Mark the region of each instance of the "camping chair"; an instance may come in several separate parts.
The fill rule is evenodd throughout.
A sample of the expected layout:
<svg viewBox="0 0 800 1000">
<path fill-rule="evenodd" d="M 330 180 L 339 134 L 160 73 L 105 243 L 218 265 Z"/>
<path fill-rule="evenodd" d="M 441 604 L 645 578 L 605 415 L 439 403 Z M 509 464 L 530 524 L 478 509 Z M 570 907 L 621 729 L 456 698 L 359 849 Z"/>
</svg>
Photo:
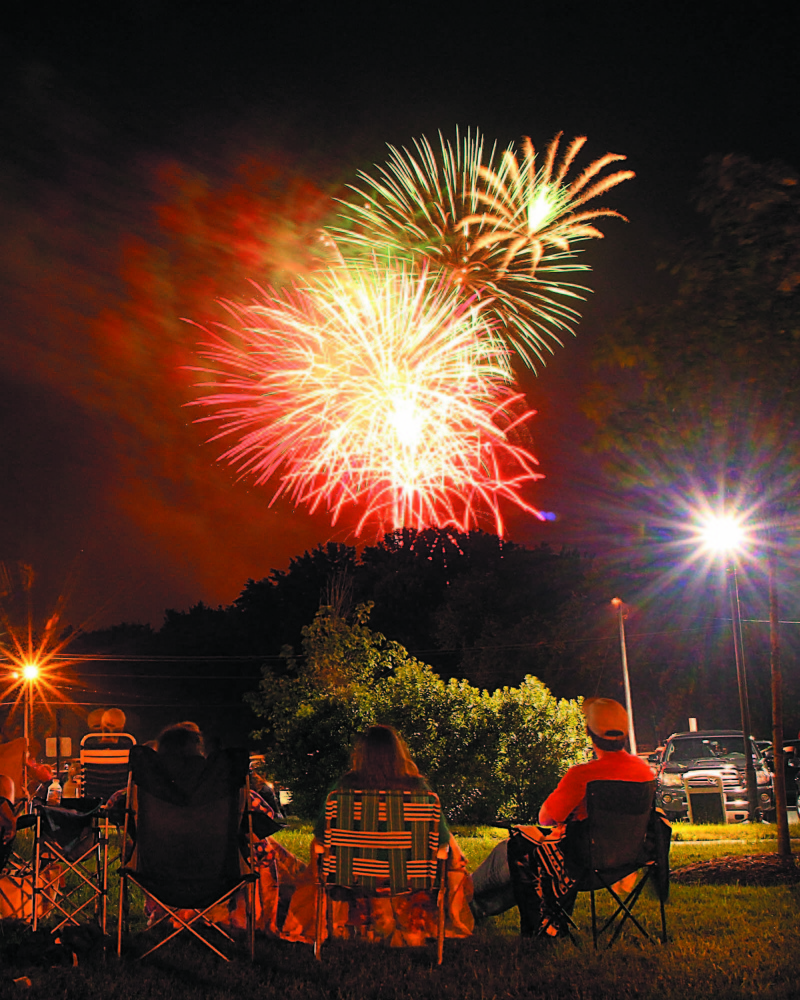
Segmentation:
<svg viewBox="0 0 800 1000">
<path fill-rule="evenodd" d="M 121 870 L 117 947 L 118 955 L 122 953 L 122 936 L 130 883 L 142 889 L 163 912 L 150 926 L 170 918 L 175 930 L 139 957 L 143 958 L 185 930 L 225 960 L 230 958 L 199 930 L 214 928 L 232 945 L 234 939 L 211 912 L 228 901 L 244 887 L 247 939 L 250 957 L 254 958 L 254 894 L 256 877 L 248 864 L 254 847 L 249 804 L 249 758 L 246 750 L 224 750 L 207 758 L 163 755 L 145 746 L 132 747 L 123 844 L 131 837 L 134 845 L 130 858 Z"/>
<path fill-rule="evenodd" d="M 14 837 L 0 843 L 0 919 L 11 918 L 28 922 L 32 921 L 33 905 L 33 867 L 32 852 L 26 848 L 23 853 L 18 849 L 17 836 L 22 829 L 32 827 L 36 821 L 34 816 L 23 812 L 27 801 L 23 799 L 12 808 L 16 816 L 17 831 Z"/>
<path fill-rule="evenodd" d="M 727 820 L 725 791 L 721 773 L 717 770 L 695 770 L 682 777 L 686 796 L 690 823 L 726 824 Z"/>
<path fill-rule="evenodd" d="M 128 778 L 130 749 L 137 744 L 133 735 L 125 733 L 89 733 L 81 741 L 80 759 L 82 771 L 82 792 L 85 797 L 100 799 L 102 803 L 106 803 L 112 794 L 126 786 Z"/>
<path fill-rule="evenodd" d="M 647 940 L 654 940 L 633 912 L 646 884 L 652 882 L 659 900 L 661 924 L 660 942 L 666 943 L 667 937 L 665 908 L 669 885 L 669 852 L 670 828 L 654 809 L 655 782 L 634 782 L 602 780 L 589 783 L 587 787 L 588 837 L 588 871 L 578 884 L 578 892 L 590 892 L 593 941 L 595 949 L 602 934 L 614 930 L 606 947 L 611 948 L 629 920 Z M 595 896 L 599 892 L 608 892 L 616 909 L 599 927 Z M 639 873 L 630 891 L 623 889 L 624 899 L 619 893 L 617 883 Z"/>
<path fill-rule="evenodd" d="M 33 854 L 26 844 L 21 849 L 16 836 L 0 845 L 0 917 L 11 917 L 27 921 L 32 920 Z M 4 744 L 0 744 L 0 772 L 11 778 L 14 783 L 16 802 L 12 808 L 17 818 L 17 832 L 35 825 L 35 817 L 26 812 L 28 804 L 26 781 L 27 742 L 25 738 L 19 738 Z"/>
<path fill-rule="evenodd" d="M 446 867 L 449 846 L 438 847 L 441 809 L 438 797 L 431 791 L 366 791 L 337 789 L 327 797 L 324 847 L 318 853 L 317 909 L 314 941 L 315 957 L 320 960 L 324 926 L 327 918 L 329 938 L 332 933 L 331 901 L 394 897 L 414 893 L 427 894 L 429 908 L 435 910 L 437 918 L 437 962 L 441 965 L 443 954 L 447 884 Z"/>
<path fill-rule="evenodd" d="M 55 914 L 54 933 L 67 925 L 79 926 L 81 918 L 90 917 L 105 937 L 107 916 L 108 830 L 107 819 L 101 815 L 100 799 L 69 799 L 70 808 L 34 802 L 35 829 L 33 854 L 32 907 L 32 929 L 36 932 L 40 916 L 46 913 Z"/>
</svg>

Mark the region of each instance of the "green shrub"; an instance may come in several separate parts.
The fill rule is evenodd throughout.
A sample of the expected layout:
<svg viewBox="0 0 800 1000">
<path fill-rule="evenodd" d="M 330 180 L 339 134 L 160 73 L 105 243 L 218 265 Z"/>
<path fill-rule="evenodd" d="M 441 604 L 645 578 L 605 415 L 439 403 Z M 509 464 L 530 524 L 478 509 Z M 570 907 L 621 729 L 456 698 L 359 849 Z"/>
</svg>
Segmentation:
<svg viewBox="0 0 800 1000">
<path fill-rule="evenodd" d="M 528 676 L 519 688 L 505 688 L 492 694 L 457 680 L 443 681 L 430 667 L 414 659 L 403 647 L 368 629 L 369 604 L 358 607 L 349 623 L 329 608 L 320 609 L 313 623 L 303 630 L 303 656 L 286 653 L 287 674 L 277 677 L 265 666 L 259 691 L 247 699 L 265 726 L 253 735 L 267 741 L 266 764 L 273 777 L 294 792 L 293 805 L 299 816 L 312 816 L 319 810 L 327 789 L 347 767 L 354 739 L 369 725 L 379 722 L 392 725 L 403 735 L 418 766 L 438 792 L 449 820 L 459 822 L 488 822 L 498 816 L 534 820 L 540 803 L 569 766 L 586 755 L 586 738 L 577 702 L 557 701 L 540 681 Z"/>
</svg>

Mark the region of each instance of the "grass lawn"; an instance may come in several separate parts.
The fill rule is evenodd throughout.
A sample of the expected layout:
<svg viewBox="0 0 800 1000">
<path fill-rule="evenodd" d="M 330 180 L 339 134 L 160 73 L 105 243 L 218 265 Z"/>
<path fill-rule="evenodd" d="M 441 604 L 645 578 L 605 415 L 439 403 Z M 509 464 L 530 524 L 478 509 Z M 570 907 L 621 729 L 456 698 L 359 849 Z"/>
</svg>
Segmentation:
<svg viewBox="0 0 800 1000">
<path fill-rule="evenodd" d="M 310 1000 L 438 1000 L 502 1000 L 506 998 L 657 998 L 661 1000 L 752 997 L 785 998 L 798 996 L 795 956 L 800 950 L 800 887 L 673 886 L 667 909 L 669 943 L 664 947 L 625 935 L 610 953 L 595 953 L 586 934 L 579 950 L 568 942 L 519 941 L 515 910 L 486 922 L 470 939 L 446 942 L 444 966 L 435 967 L 432 950 L 393 950 L 356 943 L 334 943 L 323 948 L 323 962 L 314 961 L 311 947 L 259 939 L 254 965 L 243 958 L 227 965 L 190 942 L 176 943 L 142 963 L 112 957 L 87 961 L 74 968 L 42 968 L 0 964 L 0 997 L 22 997 L 39 1000 L 107 997 L 116 1000 L 176 1000 L 180 998 Z M 694 827 L 680 825 L 672 853 L 673 867 L 724 854 L 768 852 L 776 847 L 774 826 Z M 490 827 L 455 830 L 471 866 L 477 865 L 504 833 Z M 301 826 L 279 835 L 285 846 L 301 856 L 307 852 L 310 828 Z M 644 919 L 657 928 L 658 905 L 648 898 L 642 902 Z M 588 897 L 580 899 L 576 911 L 577 924 L 588 929 Z M 793 851 L 800 855 L 800 840 L 793 840 Z M 800 828 L 794 824 L 792 834 L 800 839 Z"/>
</svg>

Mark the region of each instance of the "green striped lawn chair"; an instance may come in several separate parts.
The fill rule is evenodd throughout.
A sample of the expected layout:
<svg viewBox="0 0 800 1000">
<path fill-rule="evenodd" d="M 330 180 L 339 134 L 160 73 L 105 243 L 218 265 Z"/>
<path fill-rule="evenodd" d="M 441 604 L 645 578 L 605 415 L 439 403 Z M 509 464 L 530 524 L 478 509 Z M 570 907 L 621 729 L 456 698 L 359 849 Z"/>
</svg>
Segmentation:
<svg viewBox="0 0 800 1000">
<path fill-rule="evenodd" d="M 320 958 L 324 924 L 327 918 L 330 933 L 330 898 L 365 898 L 393 897 L 414 892 L 428 892 L 437 912 L 437 960 L 442 963 L 447 886 L 446 867 L 448 848 L 439 846 L 441 808 L 437 794 L 429 791 L 392 791 L 337 789 L 327 797 L 324 851 L 318 854 L 317 916 L 315 934 L 315 957 Z"/>
</svg>

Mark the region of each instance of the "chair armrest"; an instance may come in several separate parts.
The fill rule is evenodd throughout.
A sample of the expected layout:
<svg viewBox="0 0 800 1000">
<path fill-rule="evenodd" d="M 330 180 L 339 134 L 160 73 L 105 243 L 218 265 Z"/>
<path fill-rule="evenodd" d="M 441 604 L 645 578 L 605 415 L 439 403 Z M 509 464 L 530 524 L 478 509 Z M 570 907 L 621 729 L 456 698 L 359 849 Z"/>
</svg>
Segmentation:
<svg viewBox="0 0 800 1000">
<path fill-rule="evenodd" d="M 449 858 L 450 848 L 448 843 L 439 847 L 436 855 L 438 860 L 445 859 Z"/>
<path fill-rule="evenodd" d="M 325 850 L 324 845 L 320 843 L 314 838 L 312 841 L 311 850 L 312 854 L 316 854 L 318 855 L 323 854 Z"/>
</svg>

